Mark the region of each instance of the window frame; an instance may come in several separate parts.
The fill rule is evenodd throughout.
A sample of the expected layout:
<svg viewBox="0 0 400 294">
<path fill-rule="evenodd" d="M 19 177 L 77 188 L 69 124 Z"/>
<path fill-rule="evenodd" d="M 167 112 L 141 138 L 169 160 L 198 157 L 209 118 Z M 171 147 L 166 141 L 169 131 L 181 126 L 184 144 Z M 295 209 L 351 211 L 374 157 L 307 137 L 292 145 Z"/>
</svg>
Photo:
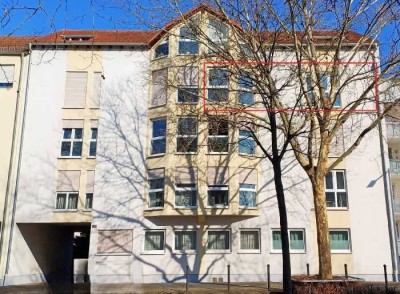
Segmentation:
<svg viewBox="0 0 400 294">
<path fill-rule="evenodd" d="M 257 185 L 256 184 L 242 183 L 239 182 L 239 208 L 244 209 L 257 209 L 258 205 Z M 255 206 L 249 206 L 241 205 L 240 202 L 240 192 L 243 192 L 241 191 L 246 192 L 254 192 L 255 202 Z M 244 184 L 245 185 L 254 185 L 254 189 L 252 188 L 243 188 L 240 186 Z"/>
<path fill-rule="evenodd" d="M 229 100 L 229 82 L 230 84 L 229 72 L 228 67 L 218 66 L 207 67 L 207 94 L 206 101 L 209 103 L 213 104 L 215 103 L 228 104 Z M 222 70 L 226 71 L 227 78 L 226 86 L 225 84 L 219 85 L 211 85 L 210 82 L 210 78 L 212 77 L 211 72 L 213 70 Z M 211 100 L 209 99 L 210 95 L 210 90 L 215 91 L 222 91 L 226 90 L 226 101 Z"/>
<path fill-rule="evenodd" d="M 160 210 L 164 209 L 165 203 L 165 176 L 164 174 L 164 178 L 148 179 L 147 180 L 147 186 L 148 190 L 147 197 L 147 209 L 150 210 Z M 150 193 L 159 193 L 157 192 L 162 192 L 162 206 L 150 206 L 151 201 L 150 198 Z M 159 181 L 157 180 L 161 180 L 163 181 L 163 185 L 162 188 L 152 189 L 151 189 L 150 185 L 150 181 Z"/>
<path fill-rule="evenodd" d="M 241 74 L 238 79 L 237 84 L 237 103 L 242 106 L 253 106 L 255 102 L 255 96 L 253 92 L 254 88 L 253 82 L 252 82 L 251 78 L 246 75 L 242 74 Z M 240 100 L 241 94 L 243 94 L 244 93 L 250 93 L 252 96 L 252 102 L 250 103 L 241 103 Z M 246 85 L 246 87 L 242 85 L 246 83 L 240 82 L 246 79 L 249 79 L 251 83 L 251 85 L 250 87 Z"/>
<path fill-rule="evenodd" d="M 329 232 L 330 251 L 330 252 L 334 254 L 352 253 L 352 249 L 351 234 L 350 229 L 346 228 L 331 228 L 330 227 Z M 333 232 L 347 232 L 347 235 L 348 249 L 332 249 L 331 246 L 332 246 L 331 242 L 330 238 L 331 240 L 330 233 Z"/>
<path fill-rule="evenodd" d="M 217 46 L 227 46 L 228 44 L 229 26 L 220 21 L 212 17 L 209 17 L 207 23 L 207 36 L 210 40 L 213 43 Z M 211 55 L 216 55 L 215 50 L 212 49 L 214 48 L 209 47 L 208 50 L 208 54 Z M 217 39 L 213 39 L 213 35 L 217 35 L 220 37 Z M 224 35 L 223 29 L 226 29 L 225 36 L 222 35 Z M 212 23 L 216 24 L 217 25 L 213 25 Z M 222 29 L 219 28 L 224 28 Z"/>
<path fill-rule="evenodd" d="M 62 128 L 62 134 L 60 148 L 60 158 L 82 158 L 83 146 L 84 132 L 84 128 Z M 73 149 L 74 143 L 80 143 L 81 148 L 80 146 L 81 151 L 79 156 L 77 155 L 72 155 L 73 153 Z M 62 155 L 63 147 L 63 143 L 70 143 L 69 154 L 70 155 Z M 64 138 L 65 130 L 71 130 L 71 137 L 69 138 Z M 76 134 L 76 130 L 79 130 L 77 129 L 81 130 L 81 137 L 82 138 L 78 139 L 75 138 Z"/>
<path fill-rule="evenodd" d="M 147 229 L 149 230 L 145 230 L 143 235 L 142 250 L 142 254 L 150 254 L 161 255 L 165 254 L 166 246 L 166 231 L 162 229 L 158 229 L 152 230 L 154 229 Z M 149 232 L 153 232 L 151 233 L 159 232 L 163 234 L 163 249 L 161 250 L 146 250 L 146 233 L 148 233 Z"/>
<path fill-rule="evenodd" d="M 207 185 L 207 208 L 229 208 L 229 185 L 227 184 L 223 185 Z M 218 204 L 210 205 L 210 198 L 209 192 L 211 191 L 226 191 L 226 205 L 224 204 Z"/>
<path fill-rule="evenodd" d="M 177 51 L 177 55 L 180 56 L 194 56 L 199 54 L 200 44 L 198 40 L 194 37 L 193 39 L 189 38 L 182 38 L 181 35 L 182 35 L 181 31 L 182 29 L 186 29 L 190 30 L 190 28 L 186 25 L 184 25 L 179 28 L 179 30 Z M 181 48 L 181 43 L 185 43 L 184 42 L 188 43 L 192 42 L 197 44 L 197 52 L 195 53 L 182 53 L 180 52 Z"/>
<path fill-rule="evenodd" d="M 290 233 L 293 231 L 302 232 L 303 236 L 303 241 L 304 249 L 291 249 L 290 247 L 290 253 L 299 254 L 304 254 L 307 252 L 306 239 L 306 232 L 305 228 L 290 228 L 288 229 L 289 247 L 290 245 L 291 237 Z M 273 242 L 273 233 L 276 232 L 281 232 L 281 229 L 279 228 L 272 228 L 271 231 L 271 253 L 282 253 L 282 249 L 274 249 Z"/>
<path fill-rule="evenodd" d="M 238 245 L 239 251 L 237 252 L 242 253 L 261 253 L 261 230 L 258 228 L 240 228 L 239 231 L 239 247 Z M 258 243 L 259 249 L 243 249 L 242 247 L 241 240 L 241 236 L 242 232 L 254 232 L 254 231 L 258 233 Z"/>
<path fill-rule="evenodd" d="M 257 145 L 252 135 L 251 136 L 251 131 L 243 129 L 239 129 L 238 132 L 238 153 L 239 155 L 250 156 L 255 156 L 256 154 L 256 147 Z M 245 153 L 240 151 L 240 143 L 243 142 L 247 142 L 250 141 L 254 144 L 254 152 L 252 153 Z M 250 133 L 250 136 L 245 136 L 241 135 L 241 131 L 244 131 Z"/>
<path fill-rule="evenodd" d="M 228 120 L 227 120 L 222 117 L 218 117 L 217 119 L 211 118 L 209 119 L 207 127 L 207 153 L 210 154 L 228 154 L 230 150 L 229 137 L 229 133 L 230 129 L 229 128 L 229 124 Z M 210 134 L 210 128 L 214 122 L 215 120 L 217 124 L 218 123 L 222 123 L 220 122 L 226 123 L 227 134 L 226 135 L 222 135 L 218 134 L 216 135 Z M 226 151 L 217 151 L 211 150 L 213 144 L 210 144 L 210 140 L 221 139 L 225 139 L 225 137 L 227 142 L 226 147 Z M 222 130 L 225 128 L 219 128 Z"/>
<path fill-rule="evenodd" d="M 176 142 L 176 153 L 179 154 L 197 154 L 198 152 L 198 121 L 197 117 L 191 116 L 179 116 L 177 122 Z M 179 125 L 180 127 L 180 120 L 184 120 L 186 119 L 191 119 L 195 120 L 195 135 L 189 134 L 180 134 Z M 178 143 L 179 139 L 184 139 L 186 138 L 188 139 L 192 138 L 196 140 L 196 150 L 194 151 L 178 151 L 178 147 L 179 145 Z"/>
<path fill-rule="evenodd" d="M 212 228 L 207 230 L 207 240 L 205 248 L 205 252 L 208 253 L 231 253 L 232 251 L 232 234 L 230 229 L 214 229 Z M 228 242 L 229 248 L 227 249 L 210 249 L 208 248 L 209 242 L 209 233 L 211 232 L 227 232 L 228 234 Z"/>
<path fill-rule="evenodd" d="M 174 230 L 173 247 L 173 253 L 184 254 L 193 254 L 198 252 L 199 248 L 199 235 L 198 230 L 194 229 L 176 229 Z M 176 249 L 176 234 L 183 232 L 190 232 L 194 233 L 195 239 L 195 249 Z"/>
<path fill-rule="evenodd" d="M 328 203 L 327 198 L 327 193 L 334 193 L 335 199 L 335 206 L 328 206 L 327 204 L 327 209 L 330 210 L 345 210 L 349 209 L 349 199 L 348 195 L 346 171 L 345 169 L 335 169 L 333 170 L 332 170 L 326 175 L 324 183 L 325 193 L 325 198 L 326 204 Z M 337 180 L 336 173 L 338 172 L 342 172 L 344 177 L 344 189 L 338 189 L 337 186 Z M 338 193 L 344 193 L 342 192 L 346 193 L 346 206 L 338 206 Z M 328 189 L 327 186 L 327 180 L 326 180 L 329 173 L 332 173 L 332 181 L 333 189 Z"/>
<path fill-rule="evenodd" d="M 169 40 L 169 36 L 167 36 L 167 37 L 157 44 L 157 45 L 154 49 L 153 61 L 154 60 L 165 58 L 169 56 L 170 55 Z M 157 54 L 157 49 L 161 48 L 161 46 L 165 45 L 166 43 L 167 52 L 166 54 L 158 55 Z"/>
<path fill-rule="evenodd" d="M 167 132 L 167 119 L 165 118 L 153 118 L 155 119 L 151 119 L 151 127 L 150 132 L 151 130 L 150 143 L 150 157 L 153 156 L 162 156 L 166 154 L 167 146 L 166 142 Z M 162 136 L 153 137 L 154 129 L 154 122 L 156 122 L 157 121 L 165 121 L 165 131 L 164 129 L 165 134 Z M 164 141 L 164 152 L 160 153 L 153 153 L 153 141 L 159 141 L 157 140 L 162 140 L 163 143 Z"/>
<path fill-rule="evenodd" d="M 329 96 L 331 91 L 331 74 L 329 73 L 325 73 L 321 75 L 321 79 L 319 82 L 324 90 L 325 98 Z M 313 93 L 314 89 L 312 83 L 312 78 L 310 72 L 306 77 L 306 84 L 307 96 L 308 94 L 310 100 L 314 103 L 315 99 Z M 331 107 L 334 109 L 338 109 L 342 107 L 342 104 L 341 93 L 337 92 L 335 96 L 335 100 Z M 338 86 L 338 89 L 340 89 L 340 86 Z"/>
<path fill-rule="evenodd" d="M 174 186 L 174 208 L 183 209 L 193 209 L 197 208 L 198 192 L 198 188 L 196 183 L 189 184 L 185 184 L 175 183 Z M 195 201 L 196 205 L 194 206 L 190 205 L 186 206 L 183 206 L 177 205 L 176 200 L 176 193 L 177 191 L 184 192 L 190 191 L 191 192 L 195 192 Z M 178 187 L 178 185 L 192 185 L 195 187 Z"/>
<path fill-rule="evenodd" d="M 56 194 L 55 204 L 54 207 L 54 211 L 61 212 L 76 212 L 78 209 L 79 196 L 79 192 L 77 191 L 57 191 Z M 65 194 L 66 196 L 65 204 L 65 208 L 57 208 L 58 196 L 61 194 Z M 76 195 L 76 208 L 68 208 L 71 194 L 72 195 Z"/>
<path fill-rule="evenodd" d="M 86 193 L 85 196 L 85 201 L 84 210 L 87 211 L 91 211 L 93 206 L 93 193 Z M 91 198 L 90 207 L 88 207 L 88 199 Z"/>
<path fill-rule="evenodd" d="M 0 71 L 2 71 L 7 82 L 0 82 L 0 89 L 3 88 L 11 88 L 14 86 L 15 68 L 15 64 L 0 64 Z M 3 68 L 6 67 L 12 67 L 12 76 L 10 81 L 6 75 L 6 73 L 7 71 Z"/>
<path fill-rule="evenodd" d="M 88 150 L 88 158 L 96 158 L 97 154 L 97 144 L 98 132 L 98 128 L 96 127 L 94 127 L 90 129 L 89 147 Z M 93 155 L 90 154 L 91 150 L 92 143 L 93 144 L 95 144 L 95 154 Z M 93 131 L 96 130 L 96 135 L 94 139 L 93 137 Z"/>
</svg>

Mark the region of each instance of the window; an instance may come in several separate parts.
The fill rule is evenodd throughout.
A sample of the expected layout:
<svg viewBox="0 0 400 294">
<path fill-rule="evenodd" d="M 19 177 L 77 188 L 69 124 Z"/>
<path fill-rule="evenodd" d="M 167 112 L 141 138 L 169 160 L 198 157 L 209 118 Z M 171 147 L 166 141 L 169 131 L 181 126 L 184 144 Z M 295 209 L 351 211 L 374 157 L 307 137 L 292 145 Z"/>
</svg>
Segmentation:
<svg viewBox="0 0 400 294">
<path fill-rule="evenodd" d="M 126 229 L 120 229 L 118 230 L 99 230 L 97 236 L 98 234 L 97 245 L 97 254 L 132 254 L 133 236 L 133 231 Z"/>
<path fill-rule="evenodd" d="M 61 156 L 66 157 L 80 157 L 82 153 L 82 149 L 83 129 L 81 128 L 64 128 L 63 130 L 63 134 L 61 146 Z"/>
<path fill-rule="evenodd" d="M 159 154 L 164 154 L 166 151 L 166 119 L 158 119 L 152 121 L 152 130 L 151 149 L 151 153 L 152 155 Z"/>
<path fill-rule="evenodd" d="M 15 66 L 13 65 L 4 65 L 0 64 L 0 88 L 12 87 L 13 86 L 14 74 L 14 70 Z"/>
<path fill-rule="evenodd" d="M 161 42 L 155 49 L 154 58 L 159 58 L 170 55 L 169 54 L 169 38 L 167 38 Z"/>
<path fill-rule="evenodd" d="M 350 238 L 349 229 L 339 230 L 334 229 L 336 230 L 330 230 L 329 233 L 331 249 L 331 252 L 335 253 L 346 252 L 350 252 L 351 249 L 350 244 Z"/>
<path fill-rule="evenodd" d="M 243 154 L 254 155 L 255 153 L 256 144 L 253 138 L 252 133 L 251 131 L 245 130 L 239 130 L 239 135 L 238 148 L 239 154 Z"/>
<path fill-rule="evenodd" d="M 255 55 L 252 50 L 250 46 L 242 43 L 242 44 L 239 45 L 239 49 L 240 49 L 239 53 L 239 57 L 242 59 L 253 60 L 255 59 Z"/>
<path fill-rule="evenodd" d="M 175 234 L 175 239 L 174 250 L 177 251 L 185 252 L 192 251 L 196 251 L 197 249 L 197 232 L 195 231 L 176 231 Z"/>
<path fill-rule="evenodd" d="M 164 206 L 164 169 L 152 169 L 154 170 L 149 170 L 148 175 L 148 186 L 149 192 L 148 207 L 151 208 L 163 208 Z"/>
<path fill-rule="evenodd" d="M 242 75 L 239 77 L 238 84 L 238 103 L 244 105 L 252 105 L 254 102 L 254 95 L 252 92 L 253 87 L 253 83 L 250 77 L 246 75 Z"/>
<path fill-rule="evenodd" d="M 177 152 L 192 153 L 197 152 L 197 118 L 191 117 L 182 117 L 178 119 L 177 138 Z"/>
<path fill-rule="evenodd" d="M 321 82 L 320 80 L 321 85 L 324 90 L 325 98 L 329 97 L 331 89 L 331 76 L 328 74 L 323 74 L 321 77 Z M 314 102 L 314 96 L 312 91 L 314 90 L 312 80 L 310 76 L 309 75 L 306 79 L 308 94 L 311 101 Z M 341 107 L 341 100 L 340 93 L 336 93 L 335 101 L 334 102 L 332 106 L 338 108 L 336 107 Z"/>
<path fill-rule="evenodd" d="M 229 185 L 209 185 L 208 188 L 208 205 L 212 207 L 224 207 L 228 206 L 229 191 L 228 186 Z"/>
<path fill-rule="evenodd" d="M 211 41 L 209 51 L 212 54 L 220 48 L 226 46 L 227 44 L 228 27 L 220 22 L 214 19 L 209 19 L 208 34 L 209 37 Z"/>
<path fill-rule="evenodd" d="M 333 170 L 326 175 L 325 182 L 325 190 L 327 207 L 338 207 L 347 208 L 348 206 L 346 186 L 346 179 L 344 170 Z"/>
<path fill-rule="evenodd" d="M 260 251 L 260 232 L 261 231 L 252 229 L 253 230 L 241 230 L 240 233 L 240 250 L 247 251 L 261 252 Z"/>
<path fill-rule="evenodd" d="M 85 210 L 90 210 L 92 209 L 93 199 L 93 193 L 86 193 L 85 206 Z"/>
<path fill-rule="evenodd" d="M 165 244 L 165 231 L 145 231 L 144 246 L 144 251 L 157 252 L 164 252 Z"/>
<path fill-rule="evenodd" d="M 230 249 L 230 231 L 216 231 L 218 230 L 212 231 L 210 231 L 212 230 L 208 231 L 207 248 L 208 251 L 229 251 Z"/>
<path fill-rule="evenodd" d="M 88 74 L 87 72 L 67 72 L 66 75 L 65 93 L 64 104 L 64 108 L 85 108 L 86 101 Z"/>
<path fill-rule="evenodd" d="M 228 125 L 228 121 L 222 117 L 210 117 L 208 124 L 208 152 L 220 153 L 223 152 L 228 152 L 229 141 L 228 132 L 229 130 Z"/>
<path fill-rule="evenodd" d="M 168 70 L 169 69 L 160 69 L 162 70 L 153 71 L 152 74 L 152 85 L 151 94 L 152 92 L 151 101 L 151 107 L 155 107 L 165 105 L 167 100 Z"/>
<path fill-rule="evenodd" d="M 290 229 L 288 230 L 289 238 L 289 242 L 290 252 L 294 253 L 298 253 L 305 252 L 305 245 L 304 230 L 302 229 Z M 272 230 L 272 250 L 281 252 L 282 248 L 281 237 L 281 231 L 279 230 L 274 230 L 276 229 Z"/>
<path fill-rule="evenodd" d="M 229 96 L 228 85 L 229 87 L 229 73 L 227 68 L 214 67 L 216 68 L 209 68 L 208 73 L 208 94 L 207 98 L 209 102 L 222 103 L 228 102 Z"/>
<path fill-rule="evenodd" d="M 60 193 L 57 193 L 56 202 L 56 207 L 54 207 L 58 210 L 76 210 L 77 208 L 78 193 L 76 192 L 64 192 Z"/>
<path fill-rule="evenodd" d="M 192 167 L 177 167 L 175 171 L 175 207 L 184 208 L 192 208 L 197 206 L 197 169 Z"/>
<path fill-rule="evenodd" d="M 95 157 L 96 155 L 97 143 L 97 139 L 98 129 L 96 128 L 91 128 L 91 132 L 89 148 L 89 157 Z"/>
<path fill-rule="evenodd" d="M 256 192 L 257 176 L 257 170 L 248 168 L 240 168 L 239 171 L 239 206 L 243 208 L 257 208 L 257 196 Z"/>
<path fill-rule="evenodd" d="M 193 29 L 191 29 L 187 26 L 184 26 L 180 28 L 179 42 L 178 54 L 190 54 L 195 55 L 193 54 L 198 54 L 199 50 L 199 44 L 194 34 Z"/>
<path fill-rule="evenodd" d="M 176 78 L 177 80 L 178 92 L 177 103 L 189 103 L 194 104 L 198 103 L 199 98 L 198 79 L 198 67 L 180 67 L 177 72 Z"/>
</svg>

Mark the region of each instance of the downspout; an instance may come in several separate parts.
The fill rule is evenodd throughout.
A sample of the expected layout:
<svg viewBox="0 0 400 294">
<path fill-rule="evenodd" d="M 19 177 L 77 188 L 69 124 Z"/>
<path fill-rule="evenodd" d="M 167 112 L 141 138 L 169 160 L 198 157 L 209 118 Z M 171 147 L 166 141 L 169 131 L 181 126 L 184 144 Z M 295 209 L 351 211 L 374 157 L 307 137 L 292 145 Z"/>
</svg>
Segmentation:
<svg viewBox="0 0 400 294">
<path fill-rule="evenodd" d="M 26 113 L 27 102 L 29 86 L 29 81 L 31 66 L 31 45 L 29 42 L 28 53 L 29 55 L 27 77 L 26 75 L 25 96 L 22 111 L 22 115 L 20 139 L 20 144 L 18 152 L 17 167 L 15 185 L 15 187 L 13 195 L 13 199 L 10 200 L 11 207 L 9 208 L 11 212 L 11 218 L 9 224 L 8 239 L 6 259 L 4 275 L 2 281 L 2 285 L 5 286 L 6 277 L 8 273 L 10 260 L 12 241 L 13 234 L 15 223 L 15 215 L 18 190 L 19 178 L 21 165 L 21 161 L 23 146 L 24 133 Z M 14 145 L 15 141 L 16 133 L 16 122 L 18 118 L 18 108 L 17 106 L 16 115 L 14 121 L 13 140 L 12 144 Z M 20 82 L 18 86 L 18 101 L 19 99 L 22 75 L 23 61 L 23 54 L 21 54 L 21 61 Z M 7 184 L 7 192 L 6 196 L 8 199 L 8 196 L 11 184 L 9 178 L 9 182 Z M 5 233 L 3 228 L 2 230 L 1 235 L 2 240 L 4 240 Z M 6 221 L 6 215 L 4 212 L 3 218 L 3 222 Z M 9 173 L 13 165 L 10 159 L 10 166 Z M 13 145 L 12 152 L 12 156 L 14 156 L 14 147 Z M 2 241 L 0 246 L 4 247 L 3 241 Z M 5 206 L 4 211 L 5 213 L 8 209 L 7 210 Z M 5 248 L 0 248 L 1 251 Z M 4 222 L 3 225 L 4 228 Z"/>
</svg>

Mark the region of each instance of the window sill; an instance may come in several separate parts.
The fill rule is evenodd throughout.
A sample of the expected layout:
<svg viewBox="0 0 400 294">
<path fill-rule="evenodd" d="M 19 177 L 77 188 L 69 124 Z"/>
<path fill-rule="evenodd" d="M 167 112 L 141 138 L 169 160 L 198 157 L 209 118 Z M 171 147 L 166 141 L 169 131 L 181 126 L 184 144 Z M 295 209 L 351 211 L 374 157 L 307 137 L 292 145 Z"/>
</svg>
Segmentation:
<svg viewBox="0 0 400 294">
<path fill-rule="evenodd" d="M 206 250 L 206 254 L 230 254 L 231 252 L 231 250 Z"/>
<path fill-rule="evenodd" d="M 261 254 L 261 250 L 240 250 L 236 253 L 239 254 Z"/>
<path fill-rule="evenodd" d="M 58 159 L 80 159 L 83 157 L 81 156 L 59 156 Z"/>
<path fill-rule="evenodd" d="M 155 61 L 164 59 L 169 57 L 169 55 L 162 55 L 164 56 L 155 57 L 151 60 L 154 61 Z"/>
<path fill-rule="evenodd" d="M 290 250 L 290 254 L 306 254 L 306 251 L 304 250 Z M 273 250 L 269 253 L 274 254 L 282 254 L 282 251 L 280 250 Z"/>
<path fill-rule="evenodd" d="M 239 153 L 237 154 L 241 156 L 252 157 L 256 157 L 256 154 L 251 154 L 243 153 Z"/>
<path fill-rule="evenodd" d="M 156 154 L 148 155 L 147 158 L 154 158 L 161 157 L 165 156 L 165 153 L 159 153 L 161 154 Z"/>
<path fill-rule="evenodd" d="M 161 107 L 165 107 L 166 105 L 166 103 L 159 105 L 150 105 L 148 108 L 149 110 L 154 109 Z"/>
<path fill-rule="evenodd" d="M 149 207 L 144 210 L 146 211 L 159 211 L 164 209 L 164 207 Z"/>
<path fill-rule="evenodd" d="M 165 255 L 165 251 L 164 250 L 162 251 L 143 251 L 139 254 L 144 255 Z"/>
<path fill-rule="evenodd" d="M 350 209 L 347 207 L 327 207 L 327 211 L 347 211 Z"/>
<path fill-rule="evenodd" d="M 175 250 L 171 253 L 174 255 L 195 255 L 199 253 L 195 250 L 191 250 L 183 251 L 176 250 L 175 252 Z"/>
<path fill-rule="evenodd" d="M 53 209 L 53 211 L 51 212 L 56 213 L 74 213 L 78 211 L 78 209 Z"/>
<path fill-rule="evenodd" d="M 87 159 L 96 159 L 96 156 L 88 156 Z"/>
<path fill-rule="evenodd" d="M 239 209 L 244 210 L 258 210 L 258 207 L 253 207 L 239 206 Z"/>
<path fill-rule="evenodd" d="M 198 53 L 179 53 L 175 56 L 183 57 L 181 56 L 191 56 L 189 57 L 197 56 L 200 54 Z"/>
</svg>

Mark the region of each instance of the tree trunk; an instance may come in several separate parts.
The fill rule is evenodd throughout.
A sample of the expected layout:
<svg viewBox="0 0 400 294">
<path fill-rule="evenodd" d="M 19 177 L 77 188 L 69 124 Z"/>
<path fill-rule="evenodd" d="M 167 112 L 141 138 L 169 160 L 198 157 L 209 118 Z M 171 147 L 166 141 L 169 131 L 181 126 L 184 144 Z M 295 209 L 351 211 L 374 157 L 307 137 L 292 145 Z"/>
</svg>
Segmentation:
<svg viewBox="0 0 400 294">
<path fill-rule="evenodd" d="M 312 185 L 314 200 L 315 212 L 317 235 L 318 250 L 319 260 L 319 275 L 321 279 L 332 279 L 332 273 L 331 254 L 330 249 L 329 230 L 327 212 L 326 207 L 325 184 L 326 164 L 321 166 L 320 165 L 320 169 L 316 172 L 312 181 Z"/>
<path fill-rule="evenodd" d="M 288 229 L 287 214 L 285 200 L 284 190 L 282 182 L 281 165 L 280 160 L 276 160 L 273 164 L 274 172 L 274 178 L 275 188 L 277 195 L 278 207 L 279 211 L 280 223 L 281 235 L 282 249 L 283 271 L 283 293 L 292 293 L 291 271 L 290 252 L 288 233 Z"/>
</svg>

